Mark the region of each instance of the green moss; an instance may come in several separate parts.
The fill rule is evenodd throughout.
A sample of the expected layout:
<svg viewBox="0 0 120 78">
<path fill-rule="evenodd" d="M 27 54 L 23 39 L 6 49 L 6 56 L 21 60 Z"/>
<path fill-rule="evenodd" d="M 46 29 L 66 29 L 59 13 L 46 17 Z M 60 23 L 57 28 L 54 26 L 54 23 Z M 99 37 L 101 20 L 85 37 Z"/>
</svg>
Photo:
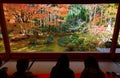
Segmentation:
<svg viewBox="0 0 120 78">
<path fill-rule="evenodd" d="M 11 50 L 14 52 L 64 52 L 65 50 L 65 48 L 63 47 L 59 47 L 61 46 L 57 45 L 57 40 L 59 38 L 57 38 L 53 40 L 55 41 L 54 42 L 49 44 L 43 44 L 42 42 L 42 45 L 39 41 L 39 43 L 35 45 L 30 45 L 29 42 L 28 42 L 25 40 L 22 42 L 11 43 Z M 44 39 L 40 40 L 41 41 L 44 41 L 42 40 Z M 20 45 L 20 43 L 21 43 L 21 44 Z"/>
</svg>

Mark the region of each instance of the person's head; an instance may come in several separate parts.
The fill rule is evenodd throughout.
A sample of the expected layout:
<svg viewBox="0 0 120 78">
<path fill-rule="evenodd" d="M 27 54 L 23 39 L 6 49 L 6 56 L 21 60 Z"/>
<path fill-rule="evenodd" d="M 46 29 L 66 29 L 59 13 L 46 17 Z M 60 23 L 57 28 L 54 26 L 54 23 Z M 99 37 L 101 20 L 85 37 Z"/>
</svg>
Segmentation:
<svg viewBox="0 0 120 78">
<path fill-rule="evenodd" d="M 67 55 L 65 54 L 61 54 L 58 60 L 58 65 L 61 67 L 69 67 L 69 59 Z"/>
<path fill-rule="evenodd" d="M 93 56 L 88 56 L 85 60 L 84 62 L 85 66 L 85 68 L 92 68 L 90 67 L 95 68 L 99 69 L 98 62 Z"/>
<path fill-rule="evenodd" d="M 2 61 L 0 57 L 0 68 L 2 65 Z"/>
<path fill-rule="evenodd" d="M 27 69 L 29 64 L 29 60 L 27 59 L 20 59 L 18 60 L 17 61 L 17 66 L 16 64 L 17 72 L 25 72 Z"/>
</svg>

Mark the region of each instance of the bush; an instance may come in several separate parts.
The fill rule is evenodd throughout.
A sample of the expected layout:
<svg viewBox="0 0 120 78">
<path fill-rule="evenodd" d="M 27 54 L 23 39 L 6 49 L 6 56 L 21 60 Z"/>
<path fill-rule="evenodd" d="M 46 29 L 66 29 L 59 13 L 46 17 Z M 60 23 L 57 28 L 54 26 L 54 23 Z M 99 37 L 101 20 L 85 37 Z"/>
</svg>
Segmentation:
<svg viewBox="0 0 120 78">
<path fill-rule="evenodd" d="M 47 40 L 42 40 L 41 43 L 43 44 L 47 44 Z"/>
<path fill-rule="evenodd" d="M 110 48 L 112 44 L 112 41 L 106 41 L 104 44 L 106 48 Z M 119 48 L 120 48 L 120 45 L 117 43 L 116 47 Z"/>
<path fill-rule="evenodd" d="M 76 45 L 73 43 L 68 43 L 66 47 L 68 48 L 65 50 L 70 51 L 75 51 L 76 49 Z"/>
<path fill-rule="evenodd" d="M 107 41 L 104 43 L 106 48 L 110 48 L 112 44 L 112 42 L 111 41 Z"/>
<path fill-rule="evenodd" d="M 80 45 L 78 48 L 78 51 L 84 51 L 84 45 Z"/>
<path fill-rule="evenodd" d="M 84 38 L 79 38 L 78 41 L 79 44 L 83 44 L 84 42 Z"/>
<path fill-rule="evenodd" d="M 54 39 L 54 36 L 49 36 L 47 39 L 47 43 L 52 43 Z"/>
<path fill-rule="evenodd" d="M 68 42 L 67 38 L 59 38 L 58 41 L 58 45 L 63 46 L 65 46 L 69 41 Z"/>
<path fill-rule="evenodd" d="M 96 36 L 93 36 L 89 34 L 85 34 L 87 35 L 83 35 L 80 37 L 79 38 L 78 43 L 79 41 L 79 45 L 77 50 L 80 51 L 95 51 L 96 50 L 96 46 L 98 46 L 98 42 L 100 41 L 98 41 Z"/>
</svg>

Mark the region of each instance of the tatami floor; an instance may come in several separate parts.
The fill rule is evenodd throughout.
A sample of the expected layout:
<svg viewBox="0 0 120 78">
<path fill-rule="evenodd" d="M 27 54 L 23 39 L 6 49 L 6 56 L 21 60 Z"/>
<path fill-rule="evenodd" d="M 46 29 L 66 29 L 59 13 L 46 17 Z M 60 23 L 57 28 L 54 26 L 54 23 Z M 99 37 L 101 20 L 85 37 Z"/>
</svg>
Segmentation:
<svg viewBox="0 0 120 78">
<path fill-rule="evenodd" d="M 50 72 L 52 68 L 56 63 L 56 61 L 38 61 L 32 62 L 31 60 L 30 65 L 32 65 L 29 71 L 30 71 L 36 74 L 39 73 L 39 74 L 42 73 L 50 73 Z M 116 63 L 111 61 L 112 62 L 99 62 L 99 65 L 102 71 L 105 72 L 120 72 L 120 65 Z M 70 68 L 76 73 L 77 73 L 81 72 L 84 68 L 84 63 L 81 61 L 71 61 L 70 64 Z M 16 62 L 14 61 L 9 61 L 5 63 L 2 67 L 8 67 L 8 73 L 11 74 L 15 72 L 16 70 Z"/>
</svg>

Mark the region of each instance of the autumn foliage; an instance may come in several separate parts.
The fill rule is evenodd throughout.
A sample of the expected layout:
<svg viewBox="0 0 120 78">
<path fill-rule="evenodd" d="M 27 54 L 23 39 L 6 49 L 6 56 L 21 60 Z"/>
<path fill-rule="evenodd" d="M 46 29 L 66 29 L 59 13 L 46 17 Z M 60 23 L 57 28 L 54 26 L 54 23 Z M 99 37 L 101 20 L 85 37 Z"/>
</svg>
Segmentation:
<svg viewBox="0 0 120 78">
<path fill-rule="evenodd" d="M 36 29 L 36 23 L 35 25 L 36 21 L 35 20 L 39 21 L 40 23 L 41 21 L 40 25 L 41 27 L 48 26 L 60 26 L 60 24 L 65 22 L 64 18 L 67 14 L 70 11 L 68 10 L 69 4 L 65 5 L 67 4 L 58 4 L 54 5 L 50 4 L 38 4 L 40 5 L 36 4 L 4 4 L 4 12 L 6 20 L 8 31 L 12 31 L 13 30 L 17 35 L 17 31 L 18 33 L 21 32 L 25 34 L 26 31 L 27 33 L 29 29 L 30 31 L 30 29 L 35 27 Z M 38 27 L 39 29 L 39 26 Z"/>
</svg>

